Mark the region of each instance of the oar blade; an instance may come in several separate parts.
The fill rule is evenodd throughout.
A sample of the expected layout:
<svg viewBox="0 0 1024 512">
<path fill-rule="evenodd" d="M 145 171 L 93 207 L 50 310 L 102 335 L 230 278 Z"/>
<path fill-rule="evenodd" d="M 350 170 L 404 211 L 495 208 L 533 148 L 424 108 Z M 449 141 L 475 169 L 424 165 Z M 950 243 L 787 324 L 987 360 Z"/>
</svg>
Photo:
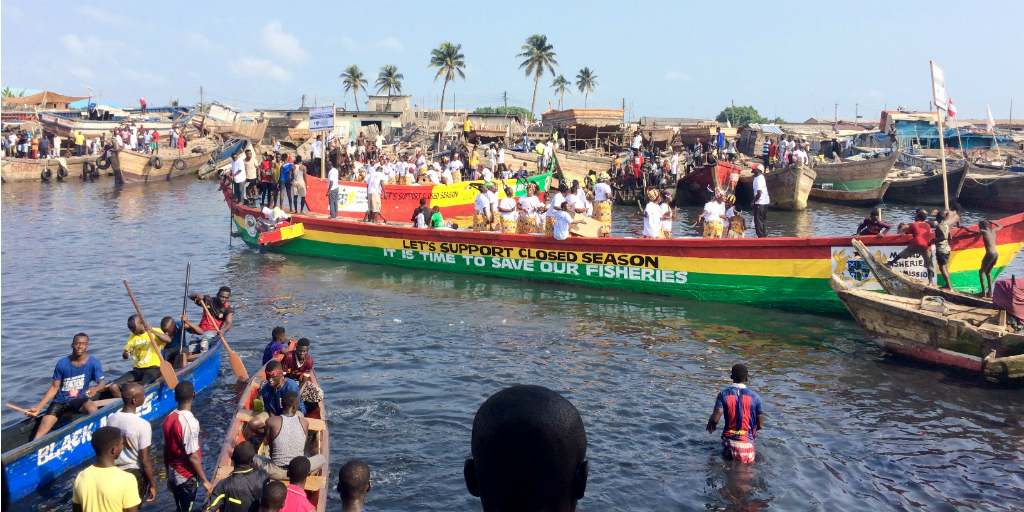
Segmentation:
<svg viewBox="0 0 1024 512">
<path fill-rule="evenodd" d="M 238 354 L 232 351 L 229 354 L 229 363 L 238 381 L 249 381 L 249 376 L 243 362 Z"/>
<path fill-rule="evenodd" d="M 169 389 L 173 389 L 177 386 L 178 382 L 175 373 L 171 364 L 165 360 L 161 360 L 160 369 L 161 376 L 164 378 L 166 384 Z"/>
</svg>

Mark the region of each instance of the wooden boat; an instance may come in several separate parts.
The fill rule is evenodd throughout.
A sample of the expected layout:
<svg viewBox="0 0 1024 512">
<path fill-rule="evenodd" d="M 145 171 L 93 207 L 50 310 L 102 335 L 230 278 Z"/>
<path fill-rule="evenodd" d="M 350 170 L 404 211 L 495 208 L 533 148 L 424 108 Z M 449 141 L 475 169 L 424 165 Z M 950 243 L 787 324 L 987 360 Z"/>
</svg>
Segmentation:
<svg viewBox="0 0 1024 512">
<path fill-rule="evenodd" d="M 717 162 L 716 164 L 706 165 L 689 173 L 678 180 L 674 200 L 676 205 L 704 205 L 708 200 L 708 189 L 722 188 L 728 190 L 734 190 L 737 186 L 744 168 L 727 162 Z"/>
<path fill-rule="evenodd" d="M 83 168 L 89 168 L 88 176 L 98 176 L 106 173 L 99 172 L 96 162 L 99 157 L 95 155 L 90 156 L 41 159 L 10 158 L 0 161 L 0 177 L 3 183 L 33 181 L 54 181 L 58 180 L 83 177 Z M 67 174 L 62 177 L 60 171 L 62 166 Z"/>
<path fill-rule="evenodd" d="M 890 201 L 916 205 L 944 205 L 943 182 L 941 169 L 928 171 L 912 173 L 893 169 L 886 181 L 890 186 L 886 194 L 886 199 Z M 956 202 L 967 175 L 967 165 L 965 161 L 951 168 L 947 168 L 947 177 L 948 197 L 950 203 Z"/>
<path fill-rule="evenodd" d="M 590 170 L 594 170 L 600 173 L 610 168 L 613 161 L 613 157 L 578 153 L 561 150 L 555 150 L 556 168 L 567 180 L 577 180 L 583 183 Z M 537 157 L 536 153 L 525 153 L 506 149 L 505 154 L 506 166 L 513 171 L 519 168 L 522 163 L 526 163 L 528 169 L 535 173 Z"/>
<path fill-rule="evenodd" d="M 689 299 L 728 302 L 805 311 L 838 312 L 844 310 L 826 282 L 833 273 L 850 274 L 837 255 L 846 250 L 852 255 L 851 237 L 793 238 L 698 239 L 572 238 L 561 242 L 546 236 L 412 228 L 396 225 L 376 225 L 315 215 L 293 215 L 293 222 L 304 224 L 304 234 L 266 251 L 429 270 L 477 274 L 492 277 L 546 281 L 674 296 Z M 976 276 L 984 250 L 980 238 L 960 232 L 954 235 L 954 254 L 949 268 L 955 287 L 965 289 L 978 288 Z M 1001 256 L 993 273 L 997 274 L 1024 247 L 1024 213 L 997 221 L 1005 227 L 996 234 Z M 241 238 L 252 246 L 259 246 L 256 220 L 262 216 L 259 210 L 232 203 L 230 209 Z M 888 242 L 905 247 L 910 242 L 910 235 L 891 236 Z M 312 188 L 307 197 L 326 194 L 323 184 L 318 192 Z M 850 279 L 868 279 L 858 275 Z"/>
<path fill-rule="evenodd" d="M 305 485 L 307 496 L 318 512 L 325 512 L 329 489 L 328 475 L 330 458 L 329 434 L 326 421 L 327 415 L 324 401 L 320 401 L 314 409 L 307 408 L 305 417 L 309 424 L 306 448 L 308 456 L 323 454 L 327 459 L 327 463 L 307 478 Z M 225 440 L 218 455 L 213 480 L 214 486 L 219 481 L 229 476 L 233 469 L 231 454 L 237 444 L 245 439 L 245 424 L 253 417 L 255 400 L 259 398 L 259 388 L 265 381 L 265 371 L 262 367 L 259 372 L 251 379 L 243 392 L 228 426 Z M 320 387 L 314 371 L 311 377 L 313 383 Z"/>
<path fill-rule="evenodd" d="M 861 191 L 852 191 L 840 190 L 817 188 L 817 185 L 810 190 L 809 197 L 820 202 L 838 203 L 850 205 L 873 205 L 881 202 L 884 195 L 889 187 L 890 183 L 883 183 L 880 187 L 876 189 Z"/>
<path fill-rule="evenodd" d="M 998 310 L 949 303 L 938 297 L 925 297 L 915 299 L 849 288 L 840 278 L 833 276 L 830 280 L 831 287 L 873 342 L 887 351 L 925 362 L 957 368 L 978 374 L 993 382 L 1018 381 L 1024 377 L 1024 335 L 1009 332 L 1006 328 L 1005 313 Z"/>
<path fill-rule="evenodd" d="M 804 210 L 807 206 L 807 200 L 817 174 L 815 170 L 802 164 L 796 164 L 783 169 L 774 171 L 764 174 L 769 194 L 770 208 L 782 210 Z"/>
<path fill-rule="evenodd" d="M 814 188 L 830 191 L 857 192 L 867 192 L 879 190 L 899 156 L 900 152 L 896 151 L 885 157 L 872 158 L 859 155 L 846 160 L 840 163 L 820 163 L 814 166 L 817 176 L 814 182 Z M 811 197 L 816 197 L 812 190 Z M 877 199 L 881 198 L 880 194 Z"/>
<path fill-rule="evenodd" d="M 979 208 L 993 209 L 1014 212 L 1024 211 L 1024 173 L 984 168 L 971 163 L 958 200 L 964 205 Z"/>
<path fill-rule="evenodd" d="M 116 182 L 126 184 L 147 183 L 151 181 L 166 181 L 173 178 L 197 172 L 200 168 L 207 164 L 214 166 L 227 159 L 236 151 L 248 143 L 248 139 L 239 138 L 228 141 L 202 153 L 192 153 L 180 156 L 172 153 L 164 157 L 145 154 L 125 148 L 111 151 L 111 164 Z"/>
<path fill-rule="evenodd" d="M 643 189 L 638 188 L 636 189 L 616 189 L 613 191 L 614 201 L 615 204 L 627 206 L 634 206 L 638 205 L 645 206 L 647 202 Z M 670 204 L 674 201 L 675 195 L 678 189 L 672 188 L 666 189 L 657 189 L 659 193 L 668 192 Z"/>
<path fill-rule="evenodd" d="M 94 454 L 89 442 L 92 432 L 107 424 L 107 417 L 123 408 L 123 402 L 118 399 L 88 415 L 80 414 L 62 416 L 50 432 L 45 436 L 35 441 L 31 440 L 40 419 L 28 418 L 4 427 L 2 431 L 2 461 L 4 474 L 3 499 L 5 503 L 14 502 L 37 490 L 54 478 L 92 459 Z M 221 343 L 216 341 L 198 358 L 175 373 L 179 381 L 192 381 L 197 393 L 209 386 L 216 380 L 221 368 Z M 167 387 L 161 379 L 145 388 L 145 402 L 139 409 L 141 417 L 151 422 L 160 418 L 175 408 L 174 390 Z M 92 398 L 96 400 L 111 398 L 107 392 Z"/>
<path fill-rule="evenodd" d="M 881 251 L 872 252 L 860 239 L 853 239 L 851 242 L 857 253 L 877 279 L 882 288 L 889 294 L 897 296 L 918 299 L 928 296 L 940 297 L 948 302 L 974 307 L 989 308 L 995 308 L 991 299 L 934 285 L 926 281 L 909 276 L 899 271 L 885 266 L 882 260 L 885 256 Z M 939 274 L 938 279 L 944 279 Z"/>
<path fill-rule="evenodd" d="M 305 141 L 312 137 L 311 131 L 307 128 L 288 128 L 288 137 L 292 140 L 300 143 Z"/>
<path fill-rule="evenodd" d="M 474 211 L 474 201 L 484 182 L 478 181 L 464 181 L 448 185 L 385 185 L 381 203 L 381 212 L 389 222 L 407 222 L 418 207 L 420 199 L 427 199 L 427 207 L 439 206 L 442 216 L 447 219 L 454 217 L 472 216 Z M 367 187 L 365 182 L 340 181 L 338 216 L 348 218 L 363 219 L 368 209 Z M 327 180 L 313 176 L 306 176 L 307 202 L 311 213 L 329 215 L 329 200 L 327 196 Z M 507 185 L 513 187 L 516 198 L 525 194 L 528 183 L 536 183 L 542 192 L 547 191 L 552 181 L 551 172 L 529 177 L 525 182 L 516 180 L 506 180 Z M 499 198 L 505 197 L 503 187 L 499 187 Z"/>
<path fill-rule="evenodd" d="M 172 127 L 181 125 L 190 121 L 196 109 L 193 109 L 192 113 L 179 119 L 168 119 L 152 120 L 144 118 L 111 120 L 105 121 L 83 120 L 76 120 L 41 112 L 38 115 L 38 121 L 48 131 L 63 137 L 68 137 L 74 132 L 81 132 L 88 138 L 98 137 L 104 135 L 109 135 L 112 131 L 120 128 L 130 121 L 134 121 L 138 126 L 157 131 L 164 135 Z"/>
</svg>

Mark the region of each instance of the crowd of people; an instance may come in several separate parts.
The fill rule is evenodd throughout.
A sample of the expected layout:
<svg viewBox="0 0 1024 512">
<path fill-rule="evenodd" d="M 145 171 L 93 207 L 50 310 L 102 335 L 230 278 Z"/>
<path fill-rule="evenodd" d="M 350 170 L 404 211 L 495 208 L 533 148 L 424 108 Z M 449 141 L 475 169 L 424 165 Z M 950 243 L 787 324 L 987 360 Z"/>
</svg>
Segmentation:
<svg viewBox="0 0 1024 512">
<path fill-rule="evenodd" d="M 54 133 L 39 129 L 33 131 L 21 130 L 12 130 L 3 137 L 4 155 L 9 158 L 42 159 L 52 158 L 97 155 L 111 148 L 125 148 L 145 154 L 160 155 L 161 135 L 157 129 L 148 129 L 131 121 L 121 127 L 111 130 L 109 136 L 105 133 L 95 137 L 87 137 L 81 130 L 73 130 L 66 138 Z M 166 134 L 167 146 L 172 153 L 176 150 L 178 155 L 184 155 L 188 139 L 180 134 L 180 128 L 170 127 Z"/>
</svg>

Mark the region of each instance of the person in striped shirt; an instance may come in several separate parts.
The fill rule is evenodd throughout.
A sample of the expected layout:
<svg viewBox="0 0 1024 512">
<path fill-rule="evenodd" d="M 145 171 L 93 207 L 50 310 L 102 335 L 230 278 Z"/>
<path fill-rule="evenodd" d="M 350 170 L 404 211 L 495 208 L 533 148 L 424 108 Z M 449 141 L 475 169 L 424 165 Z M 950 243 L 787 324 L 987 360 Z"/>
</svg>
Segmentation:
<svg viewBox="0 0 1024 512">
<path fill-rule="evenodd" d="M 754 442 L 756 432 L 763 427 L 762 403 L 758 395 L 747 388 L 748 368 L 743 364 L 737 364 L 732 367 L 731 375 L 733 384 L 718 394 L 712 414 L 708 421 L 706 429 L 709 434 L 714 433 L 719 420 L 724 416 L 725 420 L 722 435 L 723 457 L 751 464 L 755 459 Z"/>
<path fill-rule="evenodd" d="M 770 138 L 766 137 L 763 143 L 762 158 L 763 164 L 766 170 L 770 168 L 770 156 L 771 142 Z"/>
</svg>

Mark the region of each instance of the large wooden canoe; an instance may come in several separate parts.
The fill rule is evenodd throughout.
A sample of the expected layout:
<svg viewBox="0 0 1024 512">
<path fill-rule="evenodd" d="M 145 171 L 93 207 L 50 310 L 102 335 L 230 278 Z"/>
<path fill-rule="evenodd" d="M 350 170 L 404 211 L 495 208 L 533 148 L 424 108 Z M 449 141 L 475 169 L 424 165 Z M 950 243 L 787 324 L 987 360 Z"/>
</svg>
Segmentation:
<svg viewBox="0 0 1024 512">
<path fill-rule="evenodd" d="M 900 155 L 898 150 L 886 157 L 871 158 L 866 156 L 859 159 L 849 159 L 839 163 L 819 163 L 813 167 L 817 174 L 814 184 L 816 189 L 822 189 L 830 191 L 861 192 L 876 190 L 880 188 Z M 815 197 L 813 191 L 811 197 Z"/>
<path fill-rule="evenodd" d="M 805 311 L 840 312 L 844 309 L 828 286 L 828 279 L 834 272 L 862 282 L 871 277 L 865 272 L 850 273 L 844 261 L 853 251 L 850 237 L 794 238 L 697 239 L 571 238 L 562 242 L 548 236 L 413 228 L 396 225 L 376 225 L 315 215 L 293 215 L 293 222 L 303 224 L 305 233 L 267 251 L 411 268 L 553 282 L 675 296 L 689 299 L 728 302 Z M 977 291 L 977 272 L 985 251 L 979 238 L 961 233 L 953 236 L 950 270 L 955 288 Z M 994 272 L 999 273 L 1024 246 L 1024 213 L 998 221 L 1004 228 L 997 233 L 1000 256 Z M 263 214 L 253 208 L 230 204 L 232 216 L 243 241 L 258 247 L 257 219 Z M 890 236 L 887 241 L 901 249 L 910 243 L 910 235 Z"/>
<path fill-rule="evenodd" d="M 880 285 L 887 293 L 897 296 L 918 299 L 928 296 L 936 296 L 952 303 L 976 307 L 995 309 L 991 299 L 937 286 L 923 280 L 912 277 L 886 266 L 883 260 L 885 256 L 882 252 L 877 250 L 873 252 L 860 239 L 853 239 L 851 243 L 860 257 L 878 280 Z M 943 285 L 945 280 L 940 274 L 937 279 L 943 279 Z"/>
<path fill-rule="evenodd" d="M 248 144 L 248 139 L 239 138 L 230 140 L 202 153 L 191 153 L 181 156 L 166 150 L 164 156 L 155 156 L 133 151 L 127 148 L 111 151 L 111 162 L 116 182 L 124 184 L 134 184 L 147 183 L 153 181 L 167 181 L 173 178 L 196 172 L 205 165 L 215 166 L 230 157 L 234 152 Z M 156 167 L 159 159 L 160 168 Z"/>
<path fill-rule="evenodd" d="M 914 299 L 849 288 L 834 275 L 830 280 L 831 287 L 873 342 L 887 351 L 925 362 L 957 368 L 979 374 L 993 382 L 1018 381 L 1024 377 L 1024 335 L 1011 333 L 1006 329 L 1004 313 L 995 310 L 948 303 L 937 297 Z"/>
<path fill-rule="evenodd" d="M 327 416 L 324 402 L 320 401 L 314 409 L 307 409 L 305 416 L 309 423 L 308 435 L 306 444 L 307 456 L 322 454 L 327 459 L 327 463 L 308 477 L 305 484 L 306 496 L 319 512 L 325 512 L 329 488 L 328 476 L 329 472 L 330 452 L 329 436 L 326 420 Z M 259 397 L 259 389 L 265 380 L 265 371 L 262 367 L 252 378 L 243 392 L 228 426 L 226 437 L 219 452 L 212 482 L 215 484 L 220 480 L 229 476 L 233 469 L 231 454 L 237 444 L 245 439 L 245 424 L 254 414 L 254 403 Z M 315 373 L 312 373 L 312 382 L 319 386 Z"/>
<path fill-rule="evenodd" d="M 814 188 L 810 189 L 809 197 L 820 202 L 836 203 L 854 206 L 863 205 L 873 205 L 881 202 L 890 184 L 883 182 L 881 186 L 875 189 L 860 191 L 853 191 L 818 188 L 817 180 Z"/>
<path fill-rule="evenodd" d="M 993 209 L 1014 212 L 1024 212 L 1024 173 L 1000 170 L 987 169 L 971 164 L 960 194 L 959 201 L 965 205 L 980 208 Z"/>
<path fill-rule="evenodd" d="M 89 415 L 79 414 L 62 416 L 49 434 L 37 440 L 32 440 L 39 418 L 29 418 L 2 428 L 3 503 L 16 501 L 35 491 L 54 478 L 92 459 L 95 453 L 89 443 L 92 433 L 98 428 L 107 425 L 107 417 L 123 408 L 123 402 L 117 399 Z M 179 381 L 192 381 L 197 394 L 215 381 L 221 368 L 220 342 L 216 341 L 197 359 L 175 373 Z M 151 422 L 160 418 L 175 408 L 174 392 L 161 379 L 145 388 L 145 402 L 139 409 L 140 416 Z M 92 399 L 97 400 L 111 398 L 107 392 Z"/>
<path fill-rule="evenodd" d="M 92 169 L 97 169 L 96 162 L 99 157 L 95 155 L 87 155 L 89 156 L 41 159 L 9 158 L 0 161 L 0 177 L 3 183 L 33 181 L 57 181 L 62 179 L 83 178 L 83 166 L 87 163 L 92 164 Z M 58 171 L 63 166 L 67 173 L 66 177 L 61 178 Z M 44 172 L 49 169 L 50 178 L 46 178 Z"/>
<path fill-rule="evenodd" d="M 945 205 L 941 167 L 936 172 L 935 170 L 913 173 L 905 171 L 893 170 L 886 180 L 889 184 L 889 188 L 886 193 L 886 200 L 915 205 Z M 957 165 L 947 168 L 947 176 L 948 196 L 950 204 L 956 202 L 967 175 L 967 165 L 965 161 Z"/>
<path fill-rule="evenodd" d="M 817 174 L 815 170 L 801 164 L 795 164 L 783 169 L 770 172 L 765 174 L 766 185 L 768 189 L 771 208 L 783 210 L 804 210 L 807 206 L 807 200 Z"/>
</svg>

